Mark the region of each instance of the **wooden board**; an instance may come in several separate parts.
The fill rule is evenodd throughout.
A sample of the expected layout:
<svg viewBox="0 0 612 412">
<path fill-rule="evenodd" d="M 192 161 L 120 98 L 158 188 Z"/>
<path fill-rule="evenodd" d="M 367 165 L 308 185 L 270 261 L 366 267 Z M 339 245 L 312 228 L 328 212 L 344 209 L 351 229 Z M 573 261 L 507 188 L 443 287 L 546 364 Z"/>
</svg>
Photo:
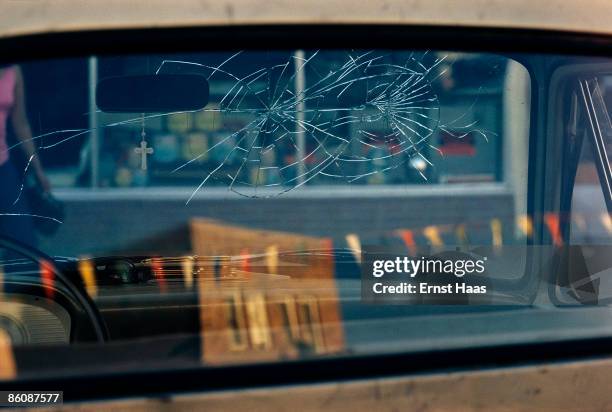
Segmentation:
<svg viewBox="0 0 612 412">
<path fill-rule="evenodd" d="M 200 315 L 203 347 L 202 352 L 204 362 L 210 364 L 271 360 L 340 353 L 344 350 L 344 336 L 334 275 L 334 259 L 330 240 L 284 232 L 249 229 L 207 219 L 196 219 L 191 222 L 192 249 L 197 256 L 195 260 L 200 302 Z"/>
</svg>

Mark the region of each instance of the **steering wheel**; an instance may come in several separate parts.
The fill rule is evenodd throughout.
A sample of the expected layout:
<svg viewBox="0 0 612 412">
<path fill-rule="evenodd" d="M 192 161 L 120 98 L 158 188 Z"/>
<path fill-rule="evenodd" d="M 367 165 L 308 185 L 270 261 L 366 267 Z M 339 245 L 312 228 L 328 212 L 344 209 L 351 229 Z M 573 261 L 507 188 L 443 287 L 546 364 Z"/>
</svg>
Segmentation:
<svg viewBox="0 0 612 412">
<path fill-rule="evenodd" d="M 87 317 L 90 322 L 97 341 L 102 343 L 108 340 L 108 332 L 104 322 L 100 313 L 93 302 L 84 290 L 80 288 L 54 264 L 48 265 L 54 276 L 61 281 L 62 281 L 75 300 L 81 305 Z M 27 258 L 37 263 L 48 262 L 54 263 L 53 259 L 42 252 L 9 237 L 0 235 L 0 246 L 18 253 Z"/>
</svg>

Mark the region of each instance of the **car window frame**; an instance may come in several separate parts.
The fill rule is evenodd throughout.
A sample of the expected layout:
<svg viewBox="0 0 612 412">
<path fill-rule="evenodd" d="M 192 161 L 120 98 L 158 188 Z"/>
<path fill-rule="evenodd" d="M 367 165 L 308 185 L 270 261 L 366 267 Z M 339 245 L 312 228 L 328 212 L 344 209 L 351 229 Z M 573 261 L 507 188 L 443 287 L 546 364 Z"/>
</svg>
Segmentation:
<svg viewBox="0 0 612 412">
<path fill-rule="evenodd" d="M 612 338 L 604 339 L 583 339 L 555 344 L 519 345 L 407 354 L 338 359 L 191 370 L 183 371 L 89 377 L 67 377 L 53 380 L 45 379 L 11 382 L 11 388 L 58 387 L 73 384 L 75 392 L 82 399 L 143 394 L 178 392 L 280 384 L 310 383 L 340 379 L 352 380 L 370 376 L 392 376 L 400 374 L 449 370 L 453 368 L 481 368 L 487 365 L 511 365 L 554 360 L 565 360 L 597 355 L 612 355 Z M 451 50 L 503 52 L 526 66 L 532 77 L 532 93 L 528 185 L 528 211 L 534 216 L 553 200 L 548 195 L 534 196 L 546 184 L 547 168 L 550 164 L 548 155 L 534 165 L 537 156 L 547 155 L 553 135 L 547 133 L 547 92 L 553 88 L 548 84 L 537 84 L 543 68 L 531 67 L 515 57 L 524 52 L 544 52 L 548 54 L 579 54 L 590 53 L 611 57 L 612 36 L 531 30 L 451 27 L 383 26 L 383 33 L 375 32 L 382 27 L 374 25 L 367 28 L 363 26 L 347 26 L 317 31 L 317 26 L 294 26 L 294 35 L 304 43 L 325 40 L 321 35 L 343 32 L 350 36 L 339 36 L 328 43 L 332 48 L 338 40 L 350 41 L 363 40 L 365 47 L 385 34 L 402 32 L 405 37 L 399 36 L 393 46 L 400 47 L 402 40 L 411 39 L 407 34 L 418 32 L 412 39 L 427 40 L 419 43 L 425 47 Z M 122 36 L 129 36 L 130 31 L 91 31 L 75 37 L 73 33 L 42 34 L 0 39 L 0 48 L 8 44 L 3 60 L 18 61 L 51 56 L 58 49 L 66 56 L 82 54 L 87 51 L 97 54 L 111 50 L 113 43 L 120 48 L 151 47 L 151 39 L 167 30 L 175 34 L 174 39 L 187 37 L 183 33 L 198 32 L 190 41 L 201 41 L 203 32 L 211 34 L 224 32 L 218 28 L 200 28 L 188 30 L 177 36 L 181 29 L 167 29 L 131 31 L 134 37 L 126 40 Z M 251 47 L 255 46 L 253 39 L 262 39 L 258 27 L 225 27 L 239 32 Z M 536 218 L 534 241 L 545 239 L 544 224 Z M 268 35 L 282 33 L 287 27 L 280 26 L 272 27 L 259 27 Z M 157 46 L 170 46 L 173 40 L 166 39 L 158 42 Z M 284 36 L 278 44 L 286 44 L 293 36 Z M 235 42 L 242 36 L 235 36 L 230 42 Z"/>
</svg>

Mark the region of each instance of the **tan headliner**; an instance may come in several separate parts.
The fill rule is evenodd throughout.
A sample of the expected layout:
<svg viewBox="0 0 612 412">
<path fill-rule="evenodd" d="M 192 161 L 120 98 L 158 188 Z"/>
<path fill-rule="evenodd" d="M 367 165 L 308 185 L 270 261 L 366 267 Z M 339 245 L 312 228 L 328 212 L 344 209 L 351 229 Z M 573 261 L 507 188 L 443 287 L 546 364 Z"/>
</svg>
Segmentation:
<svg viewBox="0 0 612 412">
<path fill-rule="evenodd" d="M 6 37 L 40 33 L 100 29 L 200 26 L 209 26 L 271 24 L 365 24 L 369 23 L 439 25 L 542 29 L 547 29 L 589 33 L 612 34 L 612 0 L 606 0 L 364 0 L 349 1 L 339 0 L 112 0 L 1 0 L 0 37 Z"/>
</svg>

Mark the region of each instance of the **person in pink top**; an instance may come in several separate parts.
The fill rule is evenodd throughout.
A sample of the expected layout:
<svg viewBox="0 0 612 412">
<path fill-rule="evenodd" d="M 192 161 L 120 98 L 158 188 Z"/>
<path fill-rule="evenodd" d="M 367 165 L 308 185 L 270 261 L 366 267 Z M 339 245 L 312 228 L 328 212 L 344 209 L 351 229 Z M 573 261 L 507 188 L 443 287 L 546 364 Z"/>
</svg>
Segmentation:
<svg viewBox="0 0 612 412">
<path fill-rule="evenodd" d="M 32 159 L 30 165 L 41 188 L 46 192 L 50 191 L 50 185 L 36 152 L 36 148 L 26 113 L 24 86 L 23 77 L 19 66 L 0 66 L 0 235 L 9 236 L 31 246 L 36 245 L 36 239 L 33 222 L 27 197 L 20 193 L 24 177 L 22 172 L 17 171 L 11 160 L 14 150 L 22 149 L 28 159 Z M 9 121 L 18 140 L 18 145 L 11 149 L 7 142 L 7 125 Z"/>
</svg>

